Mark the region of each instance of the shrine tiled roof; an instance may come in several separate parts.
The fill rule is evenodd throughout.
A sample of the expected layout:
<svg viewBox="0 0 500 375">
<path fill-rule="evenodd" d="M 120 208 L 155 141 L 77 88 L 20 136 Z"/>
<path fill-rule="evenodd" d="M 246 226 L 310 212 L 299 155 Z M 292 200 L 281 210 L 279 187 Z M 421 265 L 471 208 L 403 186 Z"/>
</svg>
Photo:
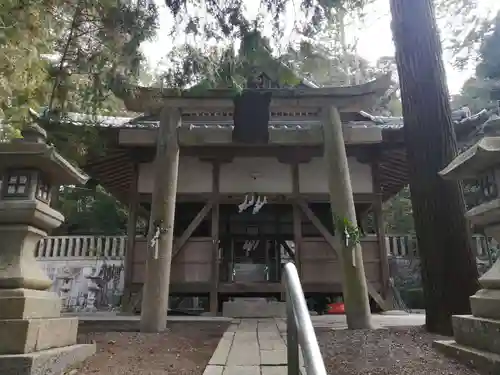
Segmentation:
<svg viewBox="0 0 500 375">
<path fill-rule="evenodd" d="M 401 117 L 375 116 L 361 110 L 360 115 L 367 119 L 369 122 L 381 128 L 392 129 L 399 129 L 403 128 L 404 124 L 403 118 Z"/>
<path fill-rule="evenodd" d="M 78 113 L 70 112 L 61 120 L 78 125 L 96 126 L 106 128 L 153 128 L 157 127 L 159 123 L 156 116 L 148 115 L 142 115 L 135 117 L 94 116 Z M 386 130 L 401 130 L 404 126 L 404 122 L 402 117 L 396 117 L 372 115 L 366 112 L 362 111 L 357 114 L 356 119 L 345 122 L 353 127 L 376 127 Z M 492 115 L 489 111 L 483 110 L 476 114 L 472 115 L 466 110 L 453 111 L 453 121 L 455 125 L 456 131 L 465 132 L 469 136 L 481 131 L 481 126 Z M 282 129 L 293 130 L 308 129 L 315 126 L 319 126 L 321 122 L 315 119 L 293 120 L 271 120 L 268 125 L 272 129 Z M 232 119 L 215 121 L 186 119 L 181 126 L 192 129 L 201 128 L 222 128 L 233 127 Z"/>
</svg>

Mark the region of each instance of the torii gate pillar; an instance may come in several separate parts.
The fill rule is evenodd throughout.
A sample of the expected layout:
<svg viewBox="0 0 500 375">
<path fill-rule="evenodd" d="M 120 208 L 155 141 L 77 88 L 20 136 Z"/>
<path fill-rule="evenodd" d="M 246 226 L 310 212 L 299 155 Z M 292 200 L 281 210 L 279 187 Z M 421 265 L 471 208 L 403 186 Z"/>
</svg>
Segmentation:
<svg viewBox="0 0 500 375">
<path fill-rule="evenodd" d="M 156 157 L 154 163 L 154 187 L 152 197 L 150 222 L 148 236 L 148 248 L 141 311 L 141 321 L 140 326 L 142 332 L 160 332 L 166 329 L 173 244 L 174 236 L 174 224 L 178 174 L 179 156 L 179 148 L 177 136 L 177 129 L 181 120 L 180 109 L 164 107 L 161 112 L 159 133 L 158 133 Z"/>
<path fill-rule="evenodd" d="M 331 208 L 334 225 L 337 225 L 337 217 L 357 227 L 357 222 L 347 156 L 345 145 L 341 120 L 339 112 L 335 106 L 324 108 L 324 120 L 323 124 L 324 140 L 324 156 L 327 172 Z M 342 248 L 338 252 L 343 278 L 343 296 L 345 305 L 348 327 L 352 329 L 362 329 L 371 327 L 371 315 L 361 246 L 358 241 L 354 246 L 342 244 Z M 342 234 L 337 232 L 339 237 Z"/>
</svg>

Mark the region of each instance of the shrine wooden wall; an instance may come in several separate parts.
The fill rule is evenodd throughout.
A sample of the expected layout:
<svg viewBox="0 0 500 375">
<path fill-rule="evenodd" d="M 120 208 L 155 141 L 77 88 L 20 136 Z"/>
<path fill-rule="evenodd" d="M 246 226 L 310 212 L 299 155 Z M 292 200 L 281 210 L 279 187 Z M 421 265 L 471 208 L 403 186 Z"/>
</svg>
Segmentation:
<svg viewBox="0 0 500 375">
<path fill-rule="evenodd" d="M 316 284 L 340 284 L 342 280 L 338 258 L 323 238 L 303 238 L 301 252 L 301 266 L 300 270 L 302 283 L 306 286 Z M 381 272 L 380 253 L 376 236 L 367 236 L 362 240 L 363 258 L 366 278 L 375 288 L 379 290 L 381 286 Z"/>
<path fill-rule="evenodd" d="M 211 271 L 211 252 L 212 242 L 210 238 L 200 237 L 194 237 L 189 240 L 172 262 L 171 281 L 171 293 L 178 293 L 201 294 L 208 293 L 210 289 Z M 340 267 L 337 257 L 323 238 L 310 238 L 303 238 L 301 254 L 300 271 L 304 290 L 308 293 L 322 292 L 336 293 L 341 292 L 341 278 Z M 382 285 L 381 278 L 381 270 L 380 253 L 376 236 L 365 236 L 362 241 L 365 272 L 368 281 L 372 283 L 376 290 L 380 290 Z M 134 250 L 132 278 L 134 284 L 142 284 L 144 280 L 146 252 L 146 239 L 137 239 Z M 267 283 L 262 283 L 261 291 L 265 293 L 268 289 Z M 225 283 L 221 283 L 221 289 L 223 291 Z"/>
<path fill-rule="evenodd" d="M 220 193 L 245 193 L 250 192 L 287 194 L 293 191 L 291 176 L 291 165 L 278 162 L 277 158 L 263 157 L 249 157 L 247 158 L 236 158 L 230 163 L 222 163 L 220 169 Z M 178 194 L 187 193 L 192 194 L 210 192 L 212 188 L 212 167 L 211 163 L 204 162 L 195 157 L 182 156 L 179 165 Z M 323 158 L 314 158 L 308 163 L 299 164 L 299 187 L 300 193 L 328 193 L 328 186 L 326 169 Z M 371 165 L 360 163 L 355 157 L 349 157 L 349 164 L 353 193 L 373 193 L 373 188 Z M 139 167 L 139 174 L 138 187 L 139 193 L 151 193 L 153 188 L 153 168 L 152 163 L 142 163 Z"/>
<path fill-rule="evenodd" d="M 171 283 L 209 282 L 211 279 L 211 254 L 212 242 L 211 238 L 190 238 L 177 255 L 172 261 Z M 146 270 L 146 247 L 147 243 L 146 239 L 136 240 L 134 251 L 133 272 L 133 283 L 143 283 Z"/>
</svg>

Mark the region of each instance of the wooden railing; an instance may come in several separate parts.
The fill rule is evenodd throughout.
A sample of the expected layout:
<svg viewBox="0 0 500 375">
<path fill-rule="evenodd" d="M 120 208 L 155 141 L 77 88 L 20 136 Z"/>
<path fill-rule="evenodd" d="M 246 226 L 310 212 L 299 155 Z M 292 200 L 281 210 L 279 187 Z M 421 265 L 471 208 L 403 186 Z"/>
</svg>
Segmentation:
<svg viewBox="0 0 500 375">
<path fill-rule="evenodd" d="M 120 259 L 125 257 L 127 236 L 88 236 L 50 236 L 40 241 L 36 253 L 36 258 L 42 260 L 57 259 L 94 258 Z M 418 257 L 417 242 L 415 236 L 407 235 L 389 235 L 385 237 L 387 251 L 389 256 L 404 257 Z M 494 239 L 474 234 L 472 244 L 478 257 L 488 257 L 488 248 L 500 249 L 500 246 Z"/>
</svg>

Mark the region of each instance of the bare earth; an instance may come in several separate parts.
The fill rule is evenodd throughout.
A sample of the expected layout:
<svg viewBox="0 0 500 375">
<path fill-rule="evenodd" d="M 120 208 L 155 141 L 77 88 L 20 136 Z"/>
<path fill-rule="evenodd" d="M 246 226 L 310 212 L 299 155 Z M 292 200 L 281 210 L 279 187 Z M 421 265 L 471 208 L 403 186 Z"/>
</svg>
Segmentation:
<svg viewBox="0 0 500 375">
<path fill-rule="evenodd" d="M 198 375 L 202 374 L 228 324 L 223 322 L 170 322 L 166 332 L 159 334 L 144 334 L 136 332 L 104 332 L 83 334 L 79 336 L 79 341 L 84 342 L 95 341 L 97 345 L 97 353 L 77 368 L 68 372 L 72 375 L 130 375 L 134 374 L 147 375 L 161 375 L 165 374 L 174 375 Z"/>
<path fill-rule="evenodd" d="M 479 373 L 443 356 L 432 347 L 432 341 L 443 337 L 426 333 L 420 326 L 410 328 L 399 328 L 369 331 L 326 330 L 322 329 L 317 329 L 317 335 L 328 373 L 339 375 L 478 375 Z"/>
</svg>

